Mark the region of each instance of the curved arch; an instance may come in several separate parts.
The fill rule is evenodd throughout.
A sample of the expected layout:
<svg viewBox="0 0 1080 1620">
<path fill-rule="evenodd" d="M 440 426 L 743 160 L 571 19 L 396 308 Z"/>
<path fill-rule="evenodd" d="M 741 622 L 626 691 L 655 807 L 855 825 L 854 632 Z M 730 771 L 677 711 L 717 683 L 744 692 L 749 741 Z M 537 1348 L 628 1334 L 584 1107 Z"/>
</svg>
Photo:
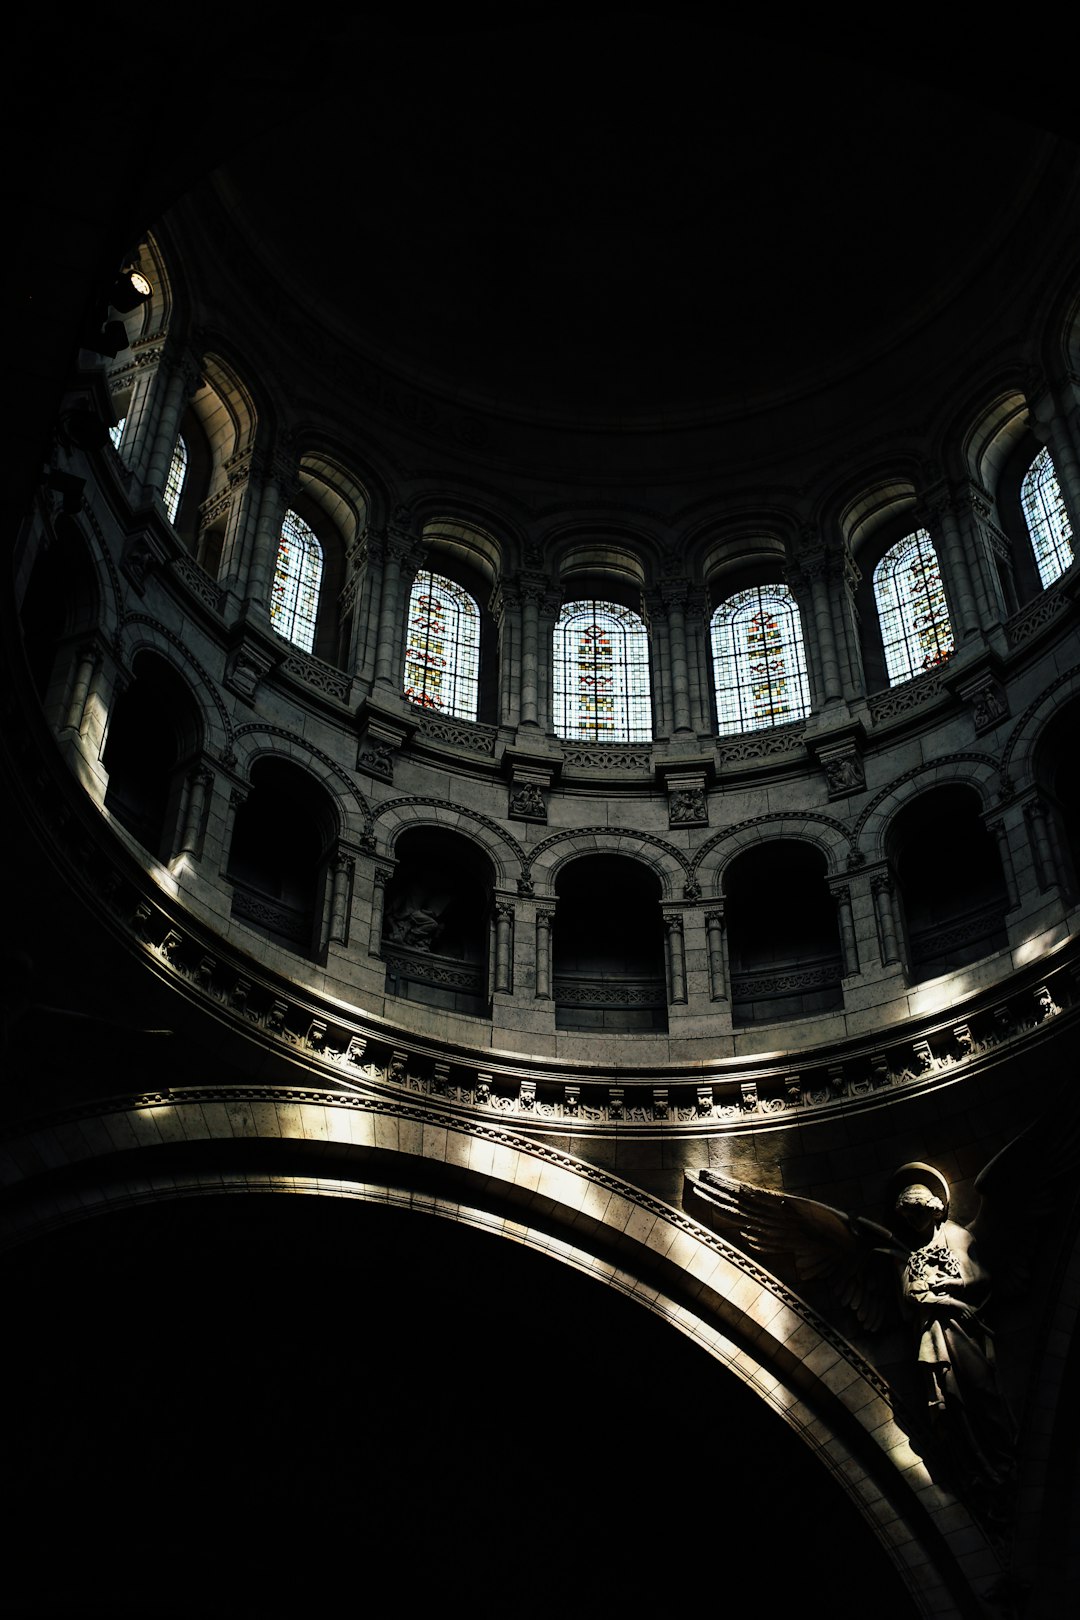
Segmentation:
<svg viewBox="0 0 1080 1620">
<path fill-rule="evenodd" d="M 253 722 L 237 729 L 233 738 L 237 769 L 242 778 L 250 781 L 252 767 L 258 760 L 269 757 L 287 760 L 304 770 L 330 798 L 337 818 L 339 837 L 362 844 L 369 830 L 370 812 L 366 802 L 346 772 L 326 754 L 295 734 L 275 726 Z M 274 740 L 265 744 L 255 741 L 260 735 Z"/>
<path fill-rule="evenodd" d="M 943 1616 L 958 1613 L 949 1589 L 993 1574 L 994 1561 L 964 1511 L 935 1488 L 898 1424 L 889 1387 L 844 1340 L 766 1269 L 672 1206 L 560 1150 L 505 1130 L 455 1119 L 421 1103 L 306 1090 L 288 1098 L 272 1088 L 236 1086 L 143 1095 L 82 1110 L 74 1131 L 54 1121 L 45 1153 L 35 1152 L 33 1127 L 6 1154 L 17 1213 L 4 1217 L 3 1240 L 7 1245 L 133 1201 L 199 1196 L 227 1188 L 281 1196 L 302 1193 L 382 1201 L 484 1228 L 588 1273 L 664 1318 L 767 1401 L 837 1475 L 921 1597 Z M 229 1148 L 261 1138 L 275 1143 L 275 1171 L 262 1172 Z M 24 1168 L 42 1163 L 68 1170 L 63 1186 Z M 960 1522 L 966 1531 L 951 1554 L 944 1534 Z"/>
<path fill-rule="evenodd" d="M 882 526 L 910 511 L 914 511 L 917 503 L 917 491 L 913 476 L 894 471 L 891 475 L 883 473 L 870 483 L 865 475 L 856 486 L 849 479 L 844 486 L 851 492 L 844 497 L 839 492 L 824 505 L 836 512 L 836 518 L 843 540 L 857 560 L 859 552 Z"/>
<path fill-rule="evenodd" d="M 888 825 L 899 811 L 914 799 L 938 786 L 970 786 L 977 794 L 983 814 L 993 809 L 1000 794 L 1000 768 L 991 757 L 975 753 L 958 753 L 917 765 L 882 788 L 863 809 L 853 831 L 853 837 L 863 857 L 870 863 L 886 859 Z M 970 767 L 966 774 L 959 774 L 956 767 L 963 765 Z"/>
<path fill-rule="evenodd" d="M 723 874 L 732 861 L 745 850 L 762 843 L 792 840 L 812 844 L 825 855 L 829 877 L 836 876 L 845 870 L 853 844 L 852 831 L 839 820 L 815 814 L 794 815 L 778 813 L 754 818 L 718 831 L 701 846 L 694 860 L 694 876 L 706 894 L 721 895 Z"/>
<path fill-rule="evenodd" d="M 203 717 L 205 747 L 221 755 L 229 753 L 234 740 L 231 717 L 213 678 L 182 639 L 148 615 L 132 614 L 124 618 L 116 639 L 117 654 L 125 668 L 130 669 L 139 650 L 150 649 L 166 659 L 186 680 Z M 191 679 L 191 671 L 198 679 Z"/>
<path fill-rule="evenodd" d="M 1029 786 L 1035 780 L 1034 759 L 1043 732 L 1060 709 L 1074 700 L 1080 692 L 1080 663 L 1063 671 L 1032 700 L 1012 727 L 1002 752 L 1000 768 L 1003 784 L 1018 784 L 1021 788 Z"/>
<path fill-rule="evenodd" d="M 371 832 L 380 855 L 394 859 L 394 847 L 402 833 L 424 826 L 457 831 L 479 845 L 491 861 L 496 875 L 496 888 L 513 891 L 526 872 L 528 859 L 522 846 L 494 820 L 470 809 L 449 804 L 445 800 L 419 796 L 392 800 L 381 804 L 373 811 Z"/>
<path fill-rule="evenodd" d="M 584 855 L 595 854 L 617 854 L 636 860 L 650 869 L 660 880 L 663 900 L 681 899 L 690 879 L 690 868 L 687 860 L 678 850 L 657 836 L 639 832 L 623 832 L 605 826 L 560 831 L 543 840 L 531 850 L 529 858 L 530 877 L 543 894 L 555 894 L 555 876 L 568 863 Z"/>
<path fill-rule="evenodd" d="M 995 491 L 1004 465 L 1025 435 L 1030 407 L 1018 386 L 1007 386 L 990 401 L 971 413 L 961 439 L 961 453 L 966 471 L 987 491 Z"/>
</svg>

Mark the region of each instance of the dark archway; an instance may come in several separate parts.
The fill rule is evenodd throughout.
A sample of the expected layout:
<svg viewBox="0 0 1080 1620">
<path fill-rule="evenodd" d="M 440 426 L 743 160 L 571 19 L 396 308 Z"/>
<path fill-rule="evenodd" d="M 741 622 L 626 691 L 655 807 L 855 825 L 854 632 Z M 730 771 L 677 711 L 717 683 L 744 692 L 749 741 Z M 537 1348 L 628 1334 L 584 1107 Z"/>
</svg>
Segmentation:
<svg viewBox="0 0 1080 1620">
<path fill-rule="evenodd" d="M 318 954 L 322 946 L 323 903 L 327 860 L 338 830 L 335 810 L 329 795 L 307 772 L 287 760 L 263 758 L 251 768 L 252 791 L 237 811 L 226 876 L 233 885 L 232 915 L 291 950 L 309 956 Z"/>
<path fill-rule="evenodd" d="M 482 1017 L 488 1006 L 488 969 L 493 878 L 490 861 L 477 846 L 457 833 L 437 828 L 419 828 L 402 835 L 395 846 L 399 866 L 388 886 L 384 905 L 382 952 L 386 965 L 386 987 L 389 993 L 449 1010 Z"/>
<path fill-rule="evenodd" d="M 186 769 L 198 755 L 202 730 L 195 698 L 183 680 L 161 656 L 145 651 L 135 658 L 133 681 L 116 698 L 109 720 L 103 759 L 109 778 L 105 799 L 106 808 L 154 856 L 167 861 L 174 852 Z"/>
<path fill-rule="evenodd" d="M 907 943 L 909 977 L 915 982 L 929 979 L 975 961 L 1008 945 L 1005 917 L 1008 901 L 997 848 L 981 817 L 979 798 L 972 788 L 960 784 L 940 786 L 919 796 L 898 813 L 888 830 L 887 849 L 897 877 Z"/>
<path fill-rule="evenodd" d="M 805 842 L 781 841 L 755 845 L 734 858 L 724 880 L 732 988 L 733 1019 L 738 1024 L 768 1022 L 831 1011 L 843 1005 L 842 977 L 843 966 L 836 908 L 826 884 L 826 862 L 822 851 Z"/>
<path fill-rule="evenodd" d="M 557 1027 L 584 1031 L 629 1032 L 667 1029 L 667 996 L 659 879 L 645 865 L 628 857 L 614 854 L 595 854 L 574 859 L 559 871 L 555 884 L 558 901 L 554 927 L 553 962 Z"/>
</svg>

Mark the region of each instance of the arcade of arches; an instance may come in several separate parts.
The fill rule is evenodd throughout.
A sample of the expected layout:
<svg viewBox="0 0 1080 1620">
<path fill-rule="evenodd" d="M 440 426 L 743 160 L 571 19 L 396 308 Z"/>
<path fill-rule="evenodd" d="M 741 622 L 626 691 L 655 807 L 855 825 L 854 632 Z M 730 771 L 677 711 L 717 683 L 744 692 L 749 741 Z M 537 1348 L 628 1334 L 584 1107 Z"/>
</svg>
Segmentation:
<svg viewBox="0 0 1080 1620">
<path fill-rule="evenodd" d="M 779 74 L 793 114 L 728 174 L 730 218 L 761 221 L 760 266 L 732 264 L 699 152 L 735 140 L 736 112 L 707 111 L 682 25 L 649 22 L 617 42 L 630 77 L 674 49 L 701 96 L 646 152 L 636 121 L 594 75 L 611 44 L 586 27 L 573 63 L 539 40 L 537 64 L 591 89 L 544 151 L 501 128 L 502 100 L 450 131 L 433 110 L 446 54 L 464 72 L 465 35 L 414 41 L 417 107 L 404 133 L 386 86 L 355 104 L 342 58 L 309 129 L 255 76 L 239 85 L 257 146 L 228 160 L 198 136 L 133 163 L 128 200 L 101 185 L 100 236 L 70 254 L 27 378 L 25 448 L 4 492 L 13 532 L 6 755 L 14 860 L 1 1225 L 20 1339 L 19 1613 L 226 1613 L 286 1601 L 321 1614 L 364 1575 L 427 1602 L 470 1591 L 483 1611 L 522 1581 L 592 1608 L 716 1600 L 724 1550 L 756 1572 L 758 1611 L 781 1614 L 842 1569 L 829 1616 L 1056 1617 L 1075 1599 L 1080 1518 L 1080 1120 L 1068 1086 L 1080 1049 L 1080 584 L 1073 551 L 1080 524 L 1080 167 L 1069 139 L 1021 123 L 960 229 L 936 158 L 948 149 L 981 186 L 969 108 L 918 82 L 925 123 L 903 155 L 869 129 L 860 153 L 823 117 L 819 148 L 868 280 L 852 284 L 830 212 L 791 188 L 788 225 L 808 250 L 797 288 L 771 280 L 778 238 L 755 199 L 796 171 L 802 62 Z M 371 162 L 363 239 L 300 265 L 280 196 L 333 218 L 336 177 L 311 164 L 312 143 Z M 866 198 L 914 179 L 945 271 L 921 280 Z M 665 196 L 678 266 L 640 224 L 642 198 Z M 301 60 L 268 42 L 276 83 L 310 111 Z M 928 1254 L 973 1302 L 926 1305 Z M 914 1238 L 904 1209 L 937 1197 L 934 1247 Z M 505 287 L 477 245 L 495 222 L 506 245 Z M 798 356 L 775 330 L 782 294 L 806 336 Z M 842 100 L 845 74 L 821 57 L 817 82 Z M 882 120 L 912 86 L 884 75 Z M 421 217 L 448 261 L 433 278 Z M 746 317 L 724 336 L 713 304 Z M 641 280 L 614 273 L 632 244 Z"/>
</svg>

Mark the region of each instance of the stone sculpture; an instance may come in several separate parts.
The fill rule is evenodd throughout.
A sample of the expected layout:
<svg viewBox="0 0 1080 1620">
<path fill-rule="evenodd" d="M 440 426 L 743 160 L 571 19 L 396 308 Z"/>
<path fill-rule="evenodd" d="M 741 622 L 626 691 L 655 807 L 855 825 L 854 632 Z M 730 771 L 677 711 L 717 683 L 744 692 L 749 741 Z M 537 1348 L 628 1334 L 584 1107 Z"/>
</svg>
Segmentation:
<svg viewBox="0 0 1080 1620">
<path fill-rule="evenodd" d="M 1034 1125 L 992 1159 L 974 1181 L 978 1210 L 966 1224 L 950 1218 L 950 1185 L 933 1165 L 914 1161 L 900 1166 L 891 1177 L 887 1195 L 888 1225 L 805 1198 L 754 1187 L 708 1169 L 688 1178 L 696 1207 L 755 1254 L 789 1256 L 799 1281 L 822 1279 L 870 1332 L 879 1329 L 898 1305 L 912 1328 L 915 1363 L 926 1397 L 926 1411 L 941 1472 L 992 1528 L 1010 1517 L 1016 1472 L 1014 1423 L 998 1383 L 992 1330 L 988 1318 L 992 1283 L 996 1297 L 1021 1291 L 1036 1252 L 1035 1223 L 1053 1212 L 1059 1186 L 1080 1165 L 1080 1122 L 1074 1105 L 1053 1130 Z"/>
</svg>

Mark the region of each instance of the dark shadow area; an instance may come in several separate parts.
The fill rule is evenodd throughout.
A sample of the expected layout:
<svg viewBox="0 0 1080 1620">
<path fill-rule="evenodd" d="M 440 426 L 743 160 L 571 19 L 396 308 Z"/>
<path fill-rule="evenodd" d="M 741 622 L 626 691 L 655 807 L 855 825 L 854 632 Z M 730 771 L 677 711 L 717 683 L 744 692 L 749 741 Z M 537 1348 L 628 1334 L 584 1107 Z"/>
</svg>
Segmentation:
<svg viewBox="0 0 1080 1620">
<path fill-rule="evenodd" d="M 287 761 L 263 758 L 251 768 L 252 791 L 237 810 L 227 871 L 233 889 L 232 914 L 292 951 L 311 957 L 319 953 L 326 862 L 337 831 L 335 811 L 327 794 L 308 773 Z"/>
<path fill-rule="evenodd" d="M 830 1620 L 909 1620 L 916 1611 L 858 1513 L 789 1429 L 691 1342 L 611 1290 L 517 1245 L 431 1218 L 333 1199 L 256 1196 L 164 1204 L 97 1219 L 37 1241 L 7 1258 L 18 1397 L 6 1451 L 9 1613 L 39 1616 L 218 1616 L 253 1612 L 327 1614 L 364 1588 L 412 1614 L 460 1594 L 473 1614 L 547 1615 L 565 1599 L 580 1613 L 669 1613 L 683 1604 L 713 1600 L 721 1583 L 726 1531 L 741 1571 L 756 1570 L 746 1601 L 762 1614 L 799 1613 L 809 1585 L 828 1587 Z"/>
<path fill-rule="evenodd" d="M 183 789 L 183 769 L 197 754 L 201 729 L 195 700 L 181 678 L 163 660 L 150 652 L 136 658 L 134 680 L 116 697 L 109 722 L 103 759 L 109 778 L 105 806 L 153 856 L 166 861 L 172 856 Z"/>
<path fill-rule="evenodd" d="M 724 881 L 730 961 L 733 1019 L 738 1024 L 768 1022 L 826 1012 L 843 1006 L 842 961 L 835 904 L 826 885 L 826 862 L 821 852 L 808 844 L 794 841 L 758 845 L 734 859 Z"/>
<path fill-rule="evenodd" d="M 383 915 L 382 952 L 386 965 L 386 988 L 389 993 L 449 1010 L 482 1017 L 488 1008 L 487 988 L 492 877 L 490 861 L 468 838 L 440 829 L 422 828 L 402 835 L 397 844 L 398 867 L 387 887 Z"/>
<path fill-rule="evenodd" d="M 558 901 L 553 930 L 553 962 L 557 1028 L 573 1030 L 615 1032 L 667 1030 L 667 999 L 659 879 L 641 863 L 619 855 L 601 854 L 573 860 L 559 872 L 555 884 Z"/>
<path fill-rule="evenodd" d="M 1007 946 L 1005 919 L 1008 901 L 995 841 L 981 819 L 978 797 L 972 789 L 960 785 L 940 787 L 918 797 L 896 815 L 888 836 L 889 855 L 897 875 L 907 938 L 909 976 L 913 983 L 928 979 L 968 964 Z"/>
</svg>

